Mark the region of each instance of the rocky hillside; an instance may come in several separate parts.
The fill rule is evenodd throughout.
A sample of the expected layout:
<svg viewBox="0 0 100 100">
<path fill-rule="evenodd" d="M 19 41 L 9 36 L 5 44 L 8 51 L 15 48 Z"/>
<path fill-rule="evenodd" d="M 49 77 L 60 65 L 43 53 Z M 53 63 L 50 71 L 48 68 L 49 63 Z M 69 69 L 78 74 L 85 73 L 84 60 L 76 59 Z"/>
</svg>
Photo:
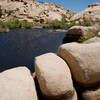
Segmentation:
<svg viewBox="0 0 100 100">
<path fill-rule="evenodd" d="M 88 5 L 88 8 L 87 8 L 83 11 L 76 14 L 71 18 L 71 21 L 77 21 L 81 22 L 85 20 L 83 19 L 88 19 L 90 21 L 94 23 L 100 22 L 100 3 L 92 3 L 94 4 Z"/>
<path fill-rule="evenodd" d="M 62 20 L 63 17 L 67 23 L 68 21 L 69 23 L 69 20 L 74 13 L 69 10 L 65 10 L 64 8 L 59 5 L 51 3 L 39 2 L 38 2 L 34 0 L 0 0 L 0 20 L 5 21 L 16 18 L 17 19 L 21 20 L 25 20 L 29 22 L 34 22 L 32 21 L 39 22 L 43 23 L 43 22 L 55 20 L 55 19 Z"/>
</svg>

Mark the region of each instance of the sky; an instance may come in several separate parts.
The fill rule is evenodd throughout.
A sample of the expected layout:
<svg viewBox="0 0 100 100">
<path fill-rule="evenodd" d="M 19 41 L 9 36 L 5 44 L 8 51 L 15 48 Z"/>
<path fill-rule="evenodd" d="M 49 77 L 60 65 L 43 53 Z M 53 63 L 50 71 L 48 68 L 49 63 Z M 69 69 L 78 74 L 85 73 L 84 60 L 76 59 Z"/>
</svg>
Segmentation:
<svg viewBox="0 0 100 100">
<path fill-rule="evenodd" d="M 100 0 L 35 0 L 38 1 L 47 2 L 51 3 L 55 3 L 59 4 L 65 8 L 65 9 L 69 9 L 75 12 L 78 12 L 83 10 L 89 6 L 87 5 L 97 2 L 99 2 L 100 4 Z"/>
</svg>

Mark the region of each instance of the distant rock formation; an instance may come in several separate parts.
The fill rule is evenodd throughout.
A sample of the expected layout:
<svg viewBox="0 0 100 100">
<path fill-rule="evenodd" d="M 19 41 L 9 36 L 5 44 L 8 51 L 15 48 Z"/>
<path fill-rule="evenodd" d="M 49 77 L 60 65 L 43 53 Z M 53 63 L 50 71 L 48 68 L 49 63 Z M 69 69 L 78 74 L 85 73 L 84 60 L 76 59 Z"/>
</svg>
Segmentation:
<svg viewBox="0 0 100 100">
<path fill-rule="evenodd" d="M 100 3 L 94 3 L 89 5 L 87 6 L 89 7 L 100 6 Z"/>
<path fill-rule="evenodd" d="M 100 3 L 94 3 L 90 5 L 88 5 L 88 9 L 87 7 L 84 11 L 78 13 L 73 16 L 72 15 L 71 21 L 76 21 L 77 23 L 77 21 L 81 22 L 85 20 L 83 19 L 87 19 L 93 23 L 99 23 L 100 21 Z"/>
<path fill-rule="evenodd" d="M 0 0 L 0 6 L 2 13 L 0 20 L 6 21 L 12 19 L 16 18 L 17 19 L 21 20 L 25 20 L 29 22 L 35 22 L 33 21 L 37 22 L 46 23 L 44 22 L 51 21 L 56 19 L 60 20 L 64 19 L 67 22 L 71 21 L 69 20 L 74 14 L 73 12 L 67 9 L 67 10 L 65 9 L 61 6 L 56 4 L 43 2 L 37 2 L 34 0 Z"/>
</svg>

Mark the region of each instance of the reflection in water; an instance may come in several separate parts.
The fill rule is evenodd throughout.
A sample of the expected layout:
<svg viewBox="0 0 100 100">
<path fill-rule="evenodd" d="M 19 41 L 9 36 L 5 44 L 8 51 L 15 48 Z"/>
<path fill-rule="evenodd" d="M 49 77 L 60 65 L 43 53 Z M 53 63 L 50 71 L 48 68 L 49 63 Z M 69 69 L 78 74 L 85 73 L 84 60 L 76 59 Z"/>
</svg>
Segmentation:
<svg viewBox="0 0 100 100">
<path fill-rule="evenodd" d="M 48 52 L 56 52 L 59 45 L 61 44 L 64 37 L 66 33 L 55 33 L 49 32 L 46 28 L 45 30 L 43 29 L 14 29 L 16 30 L 12 30 L 8 33 L 1 33 L 0 36 L 0 71 L 3 71 L 9 68 L 17 66 L 26 66 L 33 72 L 34 70 L 34 66 L 33 68 L 34 62 L 34 57 L 35 57 Z"/>
</svg>

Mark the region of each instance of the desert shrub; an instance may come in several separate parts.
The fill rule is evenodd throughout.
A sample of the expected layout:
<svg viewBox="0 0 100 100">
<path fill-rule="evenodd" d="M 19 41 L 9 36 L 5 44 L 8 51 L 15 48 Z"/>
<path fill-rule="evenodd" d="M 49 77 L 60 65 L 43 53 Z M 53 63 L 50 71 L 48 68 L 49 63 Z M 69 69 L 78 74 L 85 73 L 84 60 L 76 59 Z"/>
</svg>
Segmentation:
<svg viewBox="0 0 100 100">
<path fill-rule="evenodd" d="M 100 24 L 98 24 L 98 27 L 100 31 Z"/>
<path fill-rule="evenodd" d="M 33 26 L 34 25 L 30 22 L 24 21 L 21 22 L 21 27 L 28 28 L 32 28 Z"/>
<path fill-rule="evenodd" d="M 11 21 L 6 21 L 8 22 L 4 22 L 5 27 L 7 27 L 11 29 L 12 29 L 16 28 L 15 24 Z"/>
<path fill-rule="evenodd" d="M 80 24 L 83 26 L 91 26 L 91 22 L 87 19 L 86 19 Z"/>
<path fill-rule="evenodd" d="M 62 28 L 66 26 L 66 23 L 62 20 L 60 21 L 56 19 L 57 20 L 50 21 L 52 22 L 48 22 L 42 26 L 44 27 L 42 28 Z"/>
<path fill-rule="evenodd" d="M 32 23 L 25 21 L 13 20 L 9 21 L 5 21 L 7 22 L 0 21 L 0 26 L 5 27 L 7 27 L 11 29 L 20 28 L 22 27 L 27 28 L 32 28 L 33 27 L 33 23 Z"/>
<path fill-rule="evenodd" d="M 62 26 L 62 22 L 58 20 L 55 20 L 51 22 L 51 23 L 54 29 L 55 28 L 61 28 Z"/>
<path fill-rule="evenodd" d="M 78 25 L 74 22 L 76 21 L 72 21 L 71 23 L 67 24 L 67 27 L 70 28 L 73 26 Z"/>
</svg>

